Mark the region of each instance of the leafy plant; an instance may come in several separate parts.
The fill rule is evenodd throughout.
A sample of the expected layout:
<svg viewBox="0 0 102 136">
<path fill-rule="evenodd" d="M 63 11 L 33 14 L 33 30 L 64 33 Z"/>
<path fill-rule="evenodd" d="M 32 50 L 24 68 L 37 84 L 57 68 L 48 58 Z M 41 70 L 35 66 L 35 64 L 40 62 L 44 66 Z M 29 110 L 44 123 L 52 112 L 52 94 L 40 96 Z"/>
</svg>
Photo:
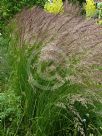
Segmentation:
<svg viewBox="0 0 102 136">
<path fill-rule="evenodd" d="M 6 92 L 6 91 L 2 93 L 0 93 L 0 128 L 3 128 L 1 129 L 2 131 L 1 130 L 0 135 L 6 135 L 8 132 L 9 136 L 11 133 L 15 133 L 16 132 L 16 128 L 19 122 L 20 122 L 21 116 L 21 110 L 20 97 L 16 96 L 14 92 L 9 90 L 9 91 Z"/>
<path fill-rule="evenodd" d="M 97 3 L 97 10 L 98 20 L 99 18 L 98 24 L 102 25 L 102 2 L 98 2 L 100 3 Z"/>
<path fill-rule="evenodd" d="M 97 18 L 101 19 L 102 17 L 102 2 L 98 2 L 97 5 L 97 10 L 99 17 Z"/>
<path fill-rule="evenodd" d="M 5 90 L 6 84 L 7 84 L 10 71 L 10 68 L 8 62 L 9 64 L 8 57 L 8 45 L 9 39 L 4 37 L 1 35 L 0 38 L 0 92 L 3 92 Z"/>
</svg>

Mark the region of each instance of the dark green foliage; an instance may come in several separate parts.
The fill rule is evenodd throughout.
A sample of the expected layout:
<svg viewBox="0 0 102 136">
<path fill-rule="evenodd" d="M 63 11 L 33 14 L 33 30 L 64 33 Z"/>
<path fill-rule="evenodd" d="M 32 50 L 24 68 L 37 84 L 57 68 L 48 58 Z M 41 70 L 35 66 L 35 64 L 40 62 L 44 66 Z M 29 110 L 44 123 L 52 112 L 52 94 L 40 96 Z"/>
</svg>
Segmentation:
<svg viewBox="0 0 102 136">
<path fill-rule="evenodd" d="M 6 84 L 9 76 L 10 68 L 8 62 L 9 64 L 8 59 L 8 52 L 7 54 L 8 50 L 8 45 L 9 39 L 6 38 L 6 40 L 1 34 L 0 39 L 0 93 L 2 89 L 2 91 L 5 90 Z"/>
</svg>

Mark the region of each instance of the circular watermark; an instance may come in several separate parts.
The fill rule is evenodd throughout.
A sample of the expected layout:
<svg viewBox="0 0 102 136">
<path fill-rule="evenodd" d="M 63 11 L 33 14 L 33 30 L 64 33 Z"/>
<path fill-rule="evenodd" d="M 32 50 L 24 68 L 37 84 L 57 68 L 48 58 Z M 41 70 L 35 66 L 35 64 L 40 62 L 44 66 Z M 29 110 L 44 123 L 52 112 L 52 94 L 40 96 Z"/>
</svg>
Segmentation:
<svg viewBox="0 0 102 136">
<path fill-rule="evenodd" d="M 65 53 L 64 53 L 60 50 L 55 50 L 57 51 L 52 50 L 52 51 L 54 55 L 55 51 L 58 57 L 56 61 L 56 59 L 48 59 L 46 57 L 46 60 L 41 59 L 41 50 L 39 49 L 34 49 L 30 55 L 28 59 L 27 66 L 27 71 L 29 79 L 28 80 L 32 87 L 36 87 L 43 90 L 55 90 L 62 86 L 64 85 L 62 84 L 65 84 L 67 73 L 66 75 L 67 71 L 67 62 L 68 64 L 67 58 Z M 47 55 L 45 54 L 43 53 L 43 55 Z M 52 57 L 54 58 L 54 56 Z"/>
</svg>

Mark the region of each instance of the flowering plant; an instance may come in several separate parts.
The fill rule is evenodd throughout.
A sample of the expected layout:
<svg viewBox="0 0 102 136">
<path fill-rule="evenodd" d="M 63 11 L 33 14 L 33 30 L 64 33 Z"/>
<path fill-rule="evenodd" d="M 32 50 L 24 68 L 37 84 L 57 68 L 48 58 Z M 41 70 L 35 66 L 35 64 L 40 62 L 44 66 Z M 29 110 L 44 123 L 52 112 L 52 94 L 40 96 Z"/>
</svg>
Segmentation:
<svg viewBox="0 0 102 136">
<path fill-rule="evenodd" d="M 102 2 L 99 2 L 95 3 L 94 0 L 86 0 L 85 11 L 86 9 L 86 17 L 94 17 L 98 19 L 97 23 L 101 25 L 102 25 Z"/>
<path fill-rule="evenodd" d="M 86 0 L 85 11 L 86 9 L 86 16 L 89 17 L 93 17 L 95 15 L 96 11 L 96 7 L 94 1 L 95 0 Z"/>
<path fill-rule="evenodd" d="M 47 12 L 56 14 L 59 13 L 63 13 L 64 10 L 63 5 L 63 4 L 62 0 L 49 0 L 45 3 L 44 8 L 46 12 L 47 10 Z"/>
</svg>

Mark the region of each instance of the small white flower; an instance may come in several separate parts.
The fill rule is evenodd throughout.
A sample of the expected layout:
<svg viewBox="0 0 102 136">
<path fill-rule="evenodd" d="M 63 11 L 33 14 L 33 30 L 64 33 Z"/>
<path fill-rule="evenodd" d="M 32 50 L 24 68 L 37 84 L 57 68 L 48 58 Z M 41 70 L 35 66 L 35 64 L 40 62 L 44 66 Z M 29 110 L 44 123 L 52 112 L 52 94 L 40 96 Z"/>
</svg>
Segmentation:
<svg viewBox="0 0 102 136">
<path fill-rule="evenodd" d="M 2 35 L 0 32 L 0 37 Z"/>
</svg>

